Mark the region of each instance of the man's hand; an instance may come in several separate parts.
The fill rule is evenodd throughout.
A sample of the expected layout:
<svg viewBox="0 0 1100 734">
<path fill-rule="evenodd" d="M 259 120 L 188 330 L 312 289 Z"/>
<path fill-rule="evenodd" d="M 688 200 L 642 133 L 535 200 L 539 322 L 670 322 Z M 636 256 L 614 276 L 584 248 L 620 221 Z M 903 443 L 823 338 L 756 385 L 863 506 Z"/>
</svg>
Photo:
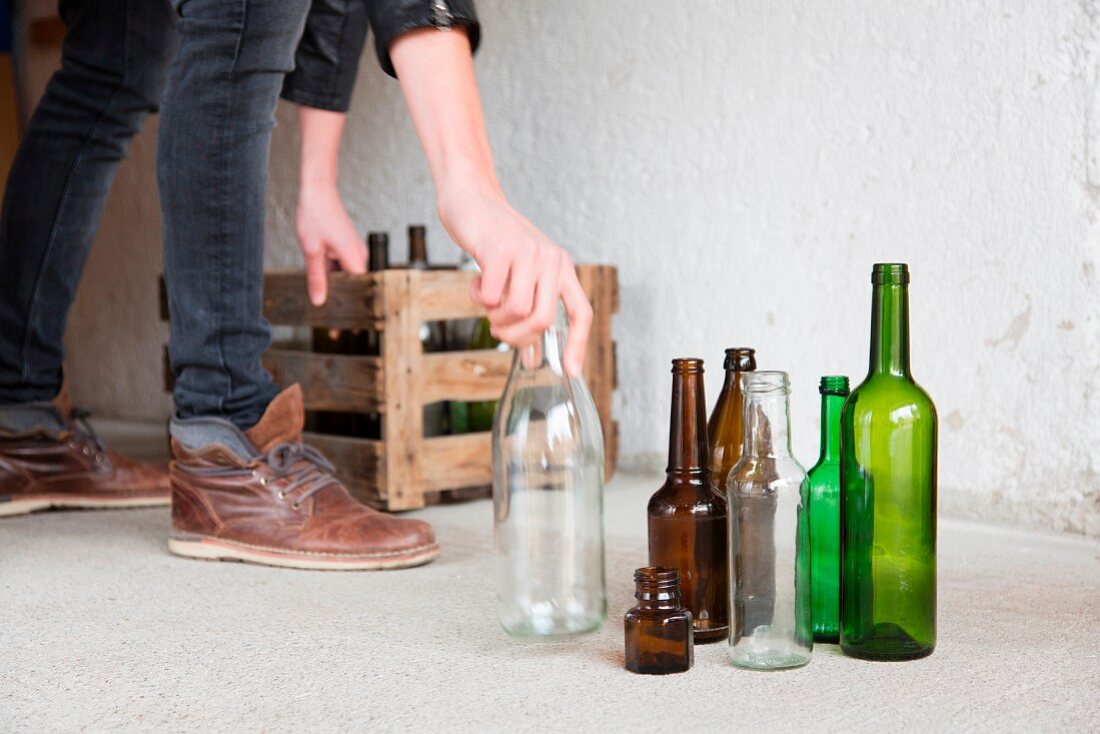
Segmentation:
<svg viewBox="0 0 1100 734">
<path fill-rule="evenodd" d="M 296 216 L 296 231 L 305 261 L 307 276 L 307 287 L 310 300 L 316 307 L 321 305 L 327 300 L 328 274 L 333 268 L 352 273 L 365 273 L 367 263 L 367 251 L 363 241 L 347 213 L 335 186 L 303 184 L 300 188 Z"/>
<path fill-rule="evenodd" d="M 441 197 L 439 211 L 441 221 L 455 242 L 474 257 L 483 272 L 471 284 L 471 299 L 486 308 L 492 335 L 516 348 L 523 348 L 537 340 L 553 323 L 559 299 L 563 302 L 570 325 L 564 356 L 564 367 L 570 375 L 581 375 L 592 318 L 592 309 L 579 283 L 573 262 L 569 255 L 511 207 L 497 189 L 473 194 L 468 189 L 458 195 Z"/>
</svg>

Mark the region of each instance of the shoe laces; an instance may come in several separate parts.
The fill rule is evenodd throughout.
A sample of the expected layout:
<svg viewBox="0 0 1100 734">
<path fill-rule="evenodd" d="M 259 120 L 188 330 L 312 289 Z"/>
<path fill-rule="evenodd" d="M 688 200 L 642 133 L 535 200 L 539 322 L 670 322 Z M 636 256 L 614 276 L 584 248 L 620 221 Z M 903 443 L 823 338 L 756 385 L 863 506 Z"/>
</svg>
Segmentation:
<svg viewBox="0 0 1100 734">
<path fill-rule="evenodd" d="M 264 462 L 271 468 L 275 479 L 290 478 L 290 482 L 280 493 L 284 495 L 289 495 L 300 488 L 305 487 L 295 498 L 296 505 L 335 481 L 333 474 L 336 468 L 321 452 L 300 442 L 282 442 L 272 447 L 265 455 Z"/>
<path fill-rule="evenodd" d="M 98 455 L 104 457 L 108 456 L 108 450 L 106 445 L 100 438 L 88 420 L 93 413 L 88 408 L 81 406 L 73 406 L 70 413 L 70 418 L 72 422 L 76 424 L 77 432 L 83 437 L 91 440 L 96 446 Z"/>
<path fill-rule="evenodd" d="M 328 486 L 337 483 L 334 477 L 335 467 L 316 449 L 299 442 L 282 442 L 275 445 L 265 453 L 255 456 L 247 467 L 179 467 L 189 473 L 210 478 L 229 478 L 258 475 L 257 465 L 266 465 L 272 473 L 270 479 L 291 479 L 288 485 L 278 491 L 279 499 L 285 499 L 296 491 L 300 490 L 293 500 L 295 508 L 306 499 Z M 259 475 L 261 484 L 267 484 L 270 478 Z"/>
</svg>

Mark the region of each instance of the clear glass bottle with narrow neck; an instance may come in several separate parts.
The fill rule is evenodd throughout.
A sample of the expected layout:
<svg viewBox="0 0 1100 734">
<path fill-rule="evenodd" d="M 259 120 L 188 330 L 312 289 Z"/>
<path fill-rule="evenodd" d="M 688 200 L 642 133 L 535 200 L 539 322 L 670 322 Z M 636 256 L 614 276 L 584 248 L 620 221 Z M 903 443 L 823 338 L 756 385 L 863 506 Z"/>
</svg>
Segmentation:
<svg viewBox="0 0 1100 734">
<path fill-rule="evenodd" d="M 872 275 L 873 291 L 869 376 L 849 395 L 841 415 L 841 648 L 847 655 L 876 660 L 906 660 L 930 655 L 935 646 L 936 595 L 937 414 L 931 398 L 911 377 L 909 351 L 908 267 L 903 264 L 875 264 Z"/>
<path fill-rule="evenodd" d="M 564 371 L 561 360 L 566 331 L 564 312 L 560 307 L 554 325 L 533 345 L 516 353 L 494 422 L 492 444 L 493 466 L 494 530 L 499 622 L 509 634 L 519 636 L 549 636 L 582 633 L 597 629 L 606 617 L 603 516 L 603 444 L 598 413 L 582 377 L 570 378 Z"/>
<path fill-rule="evenodd" d="M 788 375 L 782 371 L 757 371 L 742 375 L 744 437 L 740 459 L 728 477 L 730 580 L 732 617 L 729 642 L 732 663 L 739 667 L 764 670 L 797 667 L 808 663 L 812 655 L 811 588 L 809 561 L 809 523 L 805 509 L 809 498 L 805 471 L 791 454 Z"/>
<path fill-rule="evenodd" d="M 809 513 L 811 528 L 811 562 L 813 625 L 814 639 L 818 642 L 837 643 L 839 639 L 840 514 L 840 418 L 842 409 L 849 392 L 849 379 L 845 376 L 825 376 L 820 379 L 819 391 L 821 395 L 821 446 L 818 462 L 808 471 L 809 489 Z"/>
<path fill-rule="evenodd" d="M 743 396 L 741 390 L 741 375 L 756 370 L 755 350 L 751 348 L 737 347 L 725 349 L 725 377 L 724 384 L 708 423 L 709 444 L 711 456 L 712 483 L 724 501 L 726 484 L 730 470 L 739 461 L 742 445 L 742 424 Z"/>
<path fill-rule="evenodd" d="M 673 364 L 669 457 L 665 482 L 650 499 L 647 510 L 650 565 L 679 569 L 682 602 L 692 614 L 695 643 L 708 643 L 726 639 L 729 629 L 726 503 L 713 489 L 710 472 L 702 359 L 674 359 Z"/>
<path fill-rule="evenodd" d="M 692 620 L 690 612 L 682 608 L 678 570 L 673 568 L 647 567 L 637 569 L 634 574 L 637 604 L 624 615 L 625 651 L 625 666 L 628 671 L 643 674 L 669 674 L 688 671 L 694 662 Z"/>
</svg>

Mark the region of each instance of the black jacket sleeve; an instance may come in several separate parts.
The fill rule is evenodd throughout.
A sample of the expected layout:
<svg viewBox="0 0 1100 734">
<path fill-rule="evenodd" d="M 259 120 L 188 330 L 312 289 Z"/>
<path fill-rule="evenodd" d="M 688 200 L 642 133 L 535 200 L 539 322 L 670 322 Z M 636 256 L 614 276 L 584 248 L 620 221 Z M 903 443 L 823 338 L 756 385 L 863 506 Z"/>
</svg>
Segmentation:
<svg viewBox="0 0 1100 734">
<path fill-rule="evenodd" d="M 296 52 L 295 69 L 285 79 L 281 96 L 289 101 L 316 108 L 344 112 L 348 109 L 369 24 L 374 30 L 377 53 L 382 69 L 391 76 L 396 76 L 388 51 L 391 43 L 403 32 L 424 27 L 444 28 L 461 26 L 466 27 L 472 53 L 480 43 L 480 29 L 473 0 L 312 0 L 302 37 Z"/>
<path fill-rule="evenodd" d="M 480 42 L 480 28 L 473 0 L 365 0 L 367 11 L 374 34 L 376 50 L 381 67 L 387 74 L 397 77 L 389 55 L 390 44 L 402 33 L 419 28 L 450 28 L 463 25 L 466 29 L 472 52 L 476 52 Z"/>
</svg>

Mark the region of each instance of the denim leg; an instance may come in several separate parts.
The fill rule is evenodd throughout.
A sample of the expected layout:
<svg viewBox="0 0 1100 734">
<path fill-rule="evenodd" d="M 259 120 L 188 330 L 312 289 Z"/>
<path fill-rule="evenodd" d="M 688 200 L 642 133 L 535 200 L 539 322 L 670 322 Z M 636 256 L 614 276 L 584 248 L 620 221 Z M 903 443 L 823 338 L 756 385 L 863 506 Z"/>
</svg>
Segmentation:
<svg viewBox="0 0 1100 734">
<path fill-rule="evenodd" d="M 59 12 L 68 29 L 62 51 L 62 66 L 51 78 L 25 132 L 9 173 L 0 218 L 0 404 L 49 400 L 57 394 L 62 380 L 62 339 L 69 310 L 118 165 L 147 113 L 158 107 L 167 67 L 175 48 L 175 18 L 168 0 L 62 0 Z"/>
<path fill-rule="evenodd" d="M 165 233 L 165 269 L 170 307 L 170 361 L 176 379 L 175 398 L 178 417 L 219 416 L 244 429 L 254 425 L 278 390 L 261 364 L 261 354 L 270 342 L 270 327 L 262 315 L 263 243 L 268 157 L 276 103 L 285 74 L 293 68 L 295 48 L 302 31 L 309 0 L 174 0 L 180 16 L 180 50 L 170 75 L 159 131 L 158 174 Z"/>
</svg>

